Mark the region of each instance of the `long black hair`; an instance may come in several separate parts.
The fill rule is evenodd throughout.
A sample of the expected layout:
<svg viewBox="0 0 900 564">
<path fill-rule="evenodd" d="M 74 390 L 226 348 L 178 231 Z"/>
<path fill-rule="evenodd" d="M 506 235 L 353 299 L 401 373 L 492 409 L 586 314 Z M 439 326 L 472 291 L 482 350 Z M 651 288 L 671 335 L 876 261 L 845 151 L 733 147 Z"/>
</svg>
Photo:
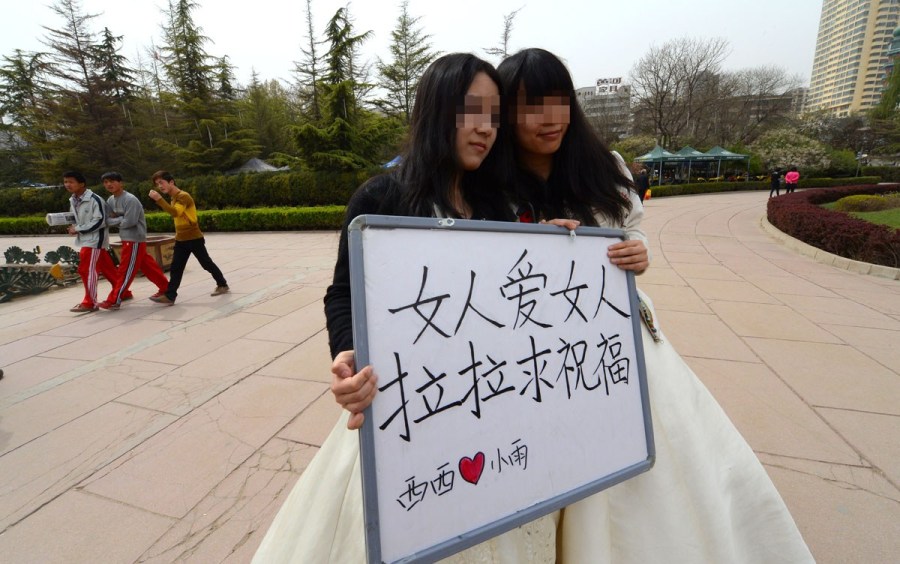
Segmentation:
<svg viewBox="0 0 900 564">
<path fill-rule="evenodd" d="M 553 155 L 552 171 L 546 182 L 519 164 L 513 185 L 519 201 L 530 203 L 541 219 L 573 217 L 586 225 L 597 225 L 594 214 L 598 212 L 619 223 L 623 222 L 631 204 L 619 191 L 620 186 L 634 191 L 633 183 L 620 168 L 619 162 L 591 128 L 577 101 L 571 76 L 563 62 L 550 52 L 536 47 L 520 51 L 504 60 L 498 68 L 503 91 L 507 93 L 510 122 L 516 124 L 519 103 L 540 104 L 544 96 L 562 96 L 568 98 L 570 121 L 559 150 Z M 500 131 L 507 143 L 514 142 L 514 125 Z M 525 98 L 519 95 L 520 88 L 524 88 Z"/>
<path fill-rule="evenodd" d="M 476 171 L 463 171 L 456 152 L 457 115 L 464 111 L 466 93 L 477 74 L 482 72 L 492 79 L 502 93 L 500 77 L 492 65 L 470 54 L 455 53 L 443 56 L 434 61 L 422 76 L 417 88 L 415 102 L 410 121 L 410 127 L 398 174 L 402 191 L 401 200 L 407 214 L 417 216 L 432 216 L 435 205 L 446 215 L 460 217 L 451 200 L 451 190 L 455 182 L 459 180 L 462 196 L 473 212 L 473 217 L 492 219 L 511 219 L 512 212 L 504 188 L 500 165 L 505 159 L 498 155 L 503 150 L 498 136 L 492 149 Z"/>
</svg>

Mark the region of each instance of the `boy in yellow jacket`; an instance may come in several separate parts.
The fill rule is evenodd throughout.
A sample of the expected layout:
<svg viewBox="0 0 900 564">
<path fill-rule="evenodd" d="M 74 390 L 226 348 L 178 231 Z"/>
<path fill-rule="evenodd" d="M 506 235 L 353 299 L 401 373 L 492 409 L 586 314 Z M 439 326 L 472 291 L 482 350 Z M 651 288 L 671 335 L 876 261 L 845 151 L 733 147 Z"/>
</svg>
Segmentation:
<svg viewBox="0 0 900 564">
<path fill-rule="evenodd" d="M 206 249 L 204 236 L 199 227 L 196 207 L 190 195 L 177 187 L 174 178 L 169 172 L 162 170 L 153 174 L 152 181 L 159 190 L 151 190 L 148 195 L 161 208 L 170 214 L 174 219 L 176 238 L 170 270 L 170 280 L 165 294 L 149 298 L 158 303 L 171 305 L 175 302 L 186 264 L 191 254 L 195 256 L 203 268 L 211 274 L 217 285 L 211 296 L 221 295 L 229 292 L 229 287 L 219 267 L 213 262 Z M 169 196 L 171 201 L 167 202 L 159 192 Z"/>
</svg>

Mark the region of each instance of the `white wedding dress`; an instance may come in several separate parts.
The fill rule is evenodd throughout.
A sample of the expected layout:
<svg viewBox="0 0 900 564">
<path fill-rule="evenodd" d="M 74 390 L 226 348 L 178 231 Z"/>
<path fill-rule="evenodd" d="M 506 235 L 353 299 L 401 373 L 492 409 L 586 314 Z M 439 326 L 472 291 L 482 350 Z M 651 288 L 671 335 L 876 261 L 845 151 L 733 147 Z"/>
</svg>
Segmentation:
<svg viewBox="0 0 900 564">
<path fill-rule="evenodd" d="M 814 561 L 789 512 L 758 459 L 713 397 L 661 333 L 662 341 L 656 343 L 643 323 L 642 332 L 656 453 L 655 465 L 651 470 L 547 516 L 454 555 L 442 562 L 508 564 L 551 562 L 595 564 L 702 563 L 789 563 Z M 254 563 L 326 563 L 354 564 L 366 562 L 357 431 L 346 430 L 346 412 L 295 486 L 273 522 L 254 558 Z"/>
</svg>

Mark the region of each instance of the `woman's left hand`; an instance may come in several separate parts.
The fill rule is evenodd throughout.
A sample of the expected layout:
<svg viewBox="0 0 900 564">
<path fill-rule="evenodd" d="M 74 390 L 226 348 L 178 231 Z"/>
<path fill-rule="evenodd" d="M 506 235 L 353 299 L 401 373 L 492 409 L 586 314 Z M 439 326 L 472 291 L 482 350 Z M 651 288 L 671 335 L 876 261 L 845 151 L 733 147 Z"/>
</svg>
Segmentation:
<svg viewBox="0 0 900 564">
<path fill-rule="evenodd" d="M 649 257 L 647 249 L 642 240 L 637 239 L 632 240 L 626 240 L 609 246 L 607 254 L 611 263 L 624 270 L 629 270 L 634 271 L 638 275 L 648 268 L 649 264 Z"/>
<path fill-rule="evenodd" d="M 543 224 L 548 224 L 563 227 L 571 231 L 575 231 L 580 225 L 580 221 L 571 219 L 552 219 L 550 220 L 541 220 L 540 223 Z"/>
</svg>

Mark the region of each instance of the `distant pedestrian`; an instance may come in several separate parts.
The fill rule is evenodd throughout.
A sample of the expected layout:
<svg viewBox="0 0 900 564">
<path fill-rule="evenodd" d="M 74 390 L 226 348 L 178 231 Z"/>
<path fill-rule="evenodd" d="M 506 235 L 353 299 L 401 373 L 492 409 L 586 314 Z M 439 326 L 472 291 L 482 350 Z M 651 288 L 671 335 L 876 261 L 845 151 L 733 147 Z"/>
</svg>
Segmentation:
<svg viewBox="0 0 900 564">
<path fill-rule="evenodd" d="M 796 166 L 792 166 L 789 170 L 785 176 L 785 189 L 787 194 L 792 193 L 796 190 L 800 177 L 799 173 Z"/>
<path fill-rule="evenodd" d="M 170 305 L 175 302 L 186 264 L 191 254 L 195 256 L 203 268 L 211 274 L 217 284 L 210 296 L 215 296 L 228 293 L 230 289 L 221 271 L 208 254 L 203 234 L 200 229 L 195 203 L 190 195 L 177 187 L 173 176 L 168 171 L 158 171 L 152 177 L 152 181 L 159 190 L 170 197 L 169 203 L 155 190 L 149 191 L 149 197 L 174 218 L 176 237 L 167 291 L 162 296 L 153 296 L 149 299 L 155 302 Z"/>
<path fill-rule="evenodd" d="M 75 216 L 75 224 L 67 227 L 68 234 L 75 235 L 75 246 L 80 247 L 78 272 L 85 288 L 85 295 L 82 302 L 71 308 L 71 312 L 84 313 L 96 311 L 99 306 L 97 299 L 97 284 L 100 273 L 112 284 L 115 285 L 116 275 L 115 266 L 107 250 L 109 242 L 108 229 L 106 225 L 106 205 L 101 197 L 86 188 L 86 178 L 78 171 L 68 171 L 63 174 L 64 187 L 71 194 L 70 203 L 70 210 Z"/>
<path fill-rule="evenodd" d="M 637 176 L 634 180 L 637 191 L 641 201 L 643 202 L 646 198 L 647 191 L 649 190 L 650 186 L 648 174 L 646 169 L 642 168 Z"/>
<path fill-rule="evenodd" d="M 116 172 L 107 172 L 101 176 L 104 187 L 111 195 L 107 201 L 107 226 L 118 227 L 122 245 L 121 254 L 113 289 L 105 301 L 99 304 L 99 308 L 114 310 L 119 309 L 122 301 L 131 297 L 130 287 L 138 271 L 142 272 L 148 280 L 157 286 L 156 297 L 164 295 L 168 288 L 168 281 L 161 267 L 147 251 L 146 239 L 147 229 L 143 206 L 138 198 L 124 189 L 122 176 Z"/>
<path fill-rule="evenodd" d="M 770 178 L 770 192 L 769 197 L 778 196 L 780 195 L 780 186 L 781 178 L 780 171 L 776 169 L 771 171 Z"/>
</svg>

